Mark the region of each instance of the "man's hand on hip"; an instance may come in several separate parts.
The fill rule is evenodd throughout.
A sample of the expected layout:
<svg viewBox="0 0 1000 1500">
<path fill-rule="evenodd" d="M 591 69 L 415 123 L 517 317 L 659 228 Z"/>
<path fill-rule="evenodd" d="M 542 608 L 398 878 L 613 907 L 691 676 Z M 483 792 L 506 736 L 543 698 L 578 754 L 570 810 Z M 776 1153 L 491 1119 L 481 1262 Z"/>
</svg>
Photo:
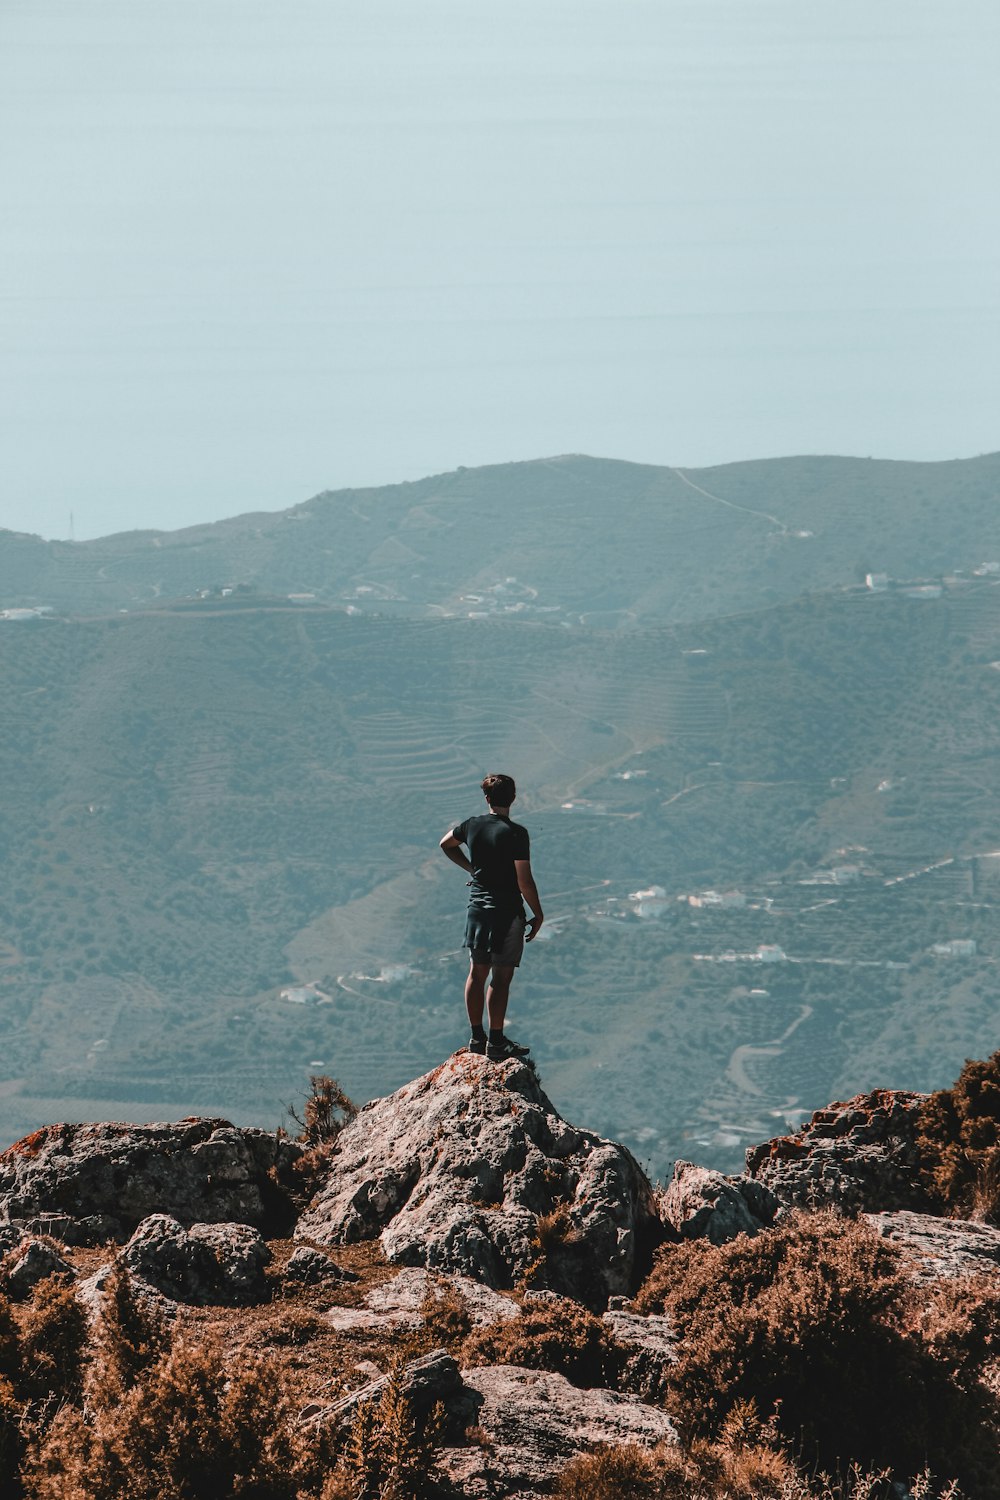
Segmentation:
<svg viewBox="0 0 1000 1500">
<path fill-rule="evenodd" d="M 542 926 L 544 919 L 542 915 L 537 915 L 530 918 L 528 924 L 525 939 L 525 941 L 530 943 L 535 937 Z"/>
</svg>

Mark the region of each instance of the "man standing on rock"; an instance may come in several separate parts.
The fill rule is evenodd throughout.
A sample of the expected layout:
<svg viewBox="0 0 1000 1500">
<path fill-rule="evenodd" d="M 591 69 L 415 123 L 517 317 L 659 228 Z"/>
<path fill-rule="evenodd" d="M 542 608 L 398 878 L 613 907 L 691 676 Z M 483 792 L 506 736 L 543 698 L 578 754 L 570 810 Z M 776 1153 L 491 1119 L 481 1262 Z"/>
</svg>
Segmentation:
<svg viewBox="0 0 1000 1500">
<path fill-rule="evenodd" d="M 517 791 L 512 777 L 490 773 L 481 784 L 490 813 L 472 817 L 450 830 L 439 843 L 447 857 L 471 875 L 465 945 L 470 949 L 470 969 L 465 988 L 465 998 L 472 1034 L 468 1049 L 494 1061 L 527 1056 L 529 1049 L 514 1043 L 503 1032 L 511 982 L 522 957 L 525 940 L 531 942 L 543 924 L 542 904 L 531 872 L 528 831 L 508 816 Z M 485 1005 L 489 1021 L 489 1037 L 482 1025 Z M 522 897 L 531 906 L 531 920 L 526 919 Z M 468 856 L 460 849 L 463 844 L 468 847 Z"/>
</svg>

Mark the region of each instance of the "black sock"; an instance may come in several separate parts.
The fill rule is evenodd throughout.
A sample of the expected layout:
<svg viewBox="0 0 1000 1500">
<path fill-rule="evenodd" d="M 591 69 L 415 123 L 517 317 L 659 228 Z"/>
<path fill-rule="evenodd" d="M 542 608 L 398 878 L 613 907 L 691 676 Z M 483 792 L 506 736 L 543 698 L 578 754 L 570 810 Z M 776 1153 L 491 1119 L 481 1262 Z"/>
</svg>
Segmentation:
<svg viewBox="0 0 1000 1500">
<path fill-rule="evenodd" d="M 504 1032 L 502 1028 L 498 1030 L 491 1028 L 489 1034 L 489 1041 L 494 1044 L 500 1043 L 504 1037 Z"/>
<path fill-rule="evenodd" d="M 486 1039 L 486 1032 L 483 1026 L 481 1025 L 471 1025 L 472 1037 L 474 1040 L 481 1041 Z"/>
</svg>

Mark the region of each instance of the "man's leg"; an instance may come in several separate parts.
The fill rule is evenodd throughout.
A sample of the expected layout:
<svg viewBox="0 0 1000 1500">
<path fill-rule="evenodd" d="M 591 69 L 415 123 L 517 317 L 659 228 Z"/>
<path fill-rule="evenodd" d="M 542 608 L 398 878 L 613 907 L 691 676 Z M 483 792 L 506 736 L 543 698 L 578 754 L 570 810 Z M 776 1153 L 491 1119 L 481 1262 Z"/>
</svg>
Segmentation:
<svg viewBox="0 0 1000 1500">
<path fill-rule="evenodd" d="M 509 996 L 510 987 L 515 971 L 514 967 L 493 965 L 492 978 L 486 997 L 486 1003 L 491 1033 L 499 1033 L 503 1031 Z"/>
<path fill-rule="evenodd" d="M 510 986 L 515 970 L 513 966 L 494 964 L 491 983 L 487 995 L 487 1006 L 490 1028 L 486 1054 L 491 1061 L 499 1061 L 513 1058 L 522 1059 L 528 1056 L 530 1050 L 513 1042 L 506 1037 L 503 1029 L 509 995 Z"/>
<path fill-rule="evenodd" d="M 490 972 L 490 963 L 477 963 L 474 959 L 470 961 L 470 968 L 465 987 L 465 998 L 470 1025 L 475 1030 L 482 1027 L 486 994 L 486 982 Z"/>
</svg>

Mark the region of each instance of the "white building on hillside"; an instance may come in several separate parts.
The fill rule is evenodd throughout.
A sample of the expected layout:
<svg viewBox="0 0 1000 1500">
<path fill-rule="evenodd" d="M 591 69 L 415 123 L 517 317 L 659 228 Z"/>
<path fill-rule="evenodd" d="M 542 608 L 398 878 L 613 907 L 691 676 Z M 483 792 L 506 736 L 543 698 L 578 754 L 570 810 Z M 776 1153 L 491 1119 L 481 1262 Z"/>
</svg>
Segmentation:
<svg viewBox="0 0 1000 1500">
<path fill-rule="evenodd" d="M 661 917 L 667 911 L 668 903 L 665 889 L 658 885 L 653 885 L 647 889 L 630 893 L 629 900 L 635 903 L 635 913 L 641 918 Z"/>
<path fill-rule="evenodd" d="M 787 961 L 787 955 L 779 945 L 773 944 L 761 944 L 755 955 L 758 961 L 766 963 L 777 963 Z"/>
</svg>

